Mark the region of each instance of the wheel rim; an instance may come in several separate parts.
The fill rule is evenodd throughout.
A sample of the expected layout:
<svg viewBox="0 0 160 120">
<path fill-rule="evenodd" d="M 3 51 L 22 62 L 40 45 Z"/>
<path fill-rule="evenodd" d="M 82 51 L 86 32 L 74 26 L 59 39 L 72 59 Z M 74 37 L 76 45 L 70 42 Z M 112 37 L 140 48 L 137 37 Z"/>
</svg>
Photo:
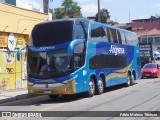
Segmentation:
<svg viewBox="0 0 160 120">
<path fill-rule="evenodd" d="M 134 84 L 135 79 L 135 75 L 132 75 L 131 80 L 132 78 L 132 84 Z"/>
<path fill-rule="evenodd" d="M 128 74 L 128 79 L 127 84 L 130 85 L 130 76 Z"/>
<path fill-rule="evenodd" d="M 103 82 L 101 77 L 100 80 L 98 82 L 98 89 L 100 93 L 103 92 L 104 87 Z"/>
<path fill-rule="evenodd" d="M 95 88 L 94 84 L 92 79 L 91 78 L 89 85 L 89 90 L 92 95 L 94 94 Z"/>
</svg>

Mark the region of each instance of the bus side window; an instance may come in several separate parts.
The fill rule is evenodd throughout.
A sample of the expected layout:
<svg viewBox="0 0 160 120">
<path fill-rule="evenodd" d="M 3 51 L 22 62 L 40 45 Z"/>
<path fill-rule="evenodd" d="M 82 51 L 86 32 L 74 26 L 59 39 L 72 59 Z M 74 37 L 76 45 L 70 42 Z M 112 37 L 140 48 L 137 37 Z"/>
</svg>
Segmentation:
<svg viewBox="0 0 160 120">
<path fill-rule="evenodd" d="M 105 27 L 103 27 L 105 34 L 104 38 L 106 42 L 110 42 L 109 41 L 107 30 Z"/>
<path fill-rule="evenodd" d="M 112 36 L 111 36 L 113 40 L 113 43 L 118 43 L 117 35 L 116 30 L 117 29 L 114 29 L 110 28 L 110 33 L 111 31 Z"/>
<path fill-rule="evenodd" d="M 112 42 L 112 40 L 110 30 L 111 29 L 107 28 L 106 29 L 107 33 L 106 31 L 107 34 L 108 42 Z"/>
<path fill-rule="evenodd" d="M 125 43 L 128 44 L 129 44 L 127 32 L 124 32 L 125 39 Z"/>
<path fill-rule="evenodd" d="M 79 68 L 84 65 L 85 59 L 85 54 L 83 53 L 84 47 L 84 43 L 81 43 L 74 46 L 74 68 L 75 70 Z"/>
<path fill-rule="evenodd" d="M 91 40 L 95 42 L 99 41 L 99 39 L 101 36 L 101 29 L 99 25 L 92 25 L 91 28 Z"/>
<path fill-rule="evenodd" d="M 76 24 L 74 28 L 74 38 L 77 39 L 84 39 L 84 33 L 81 25 L 80 24 Z"/>
<path fill-rule="evenodd" d="M 122 31 L 118 31 L 120 32 L 121 40 L 122 40 L 122 44 L 127 44 L 126 38 L 124 32 Z"/>
<path fill-rule="evenodd" d="M 122 44 L 122 40 L 119 30 L 117 30 L 118 40 L 119 38 L 119 43 Z"/>
<path fill-rule="evenodd" d="M 107 38 L 106 33 L 104 27 L 100 27 L 101 29 L 101 41 L 106 41 Z"/>
<path fill-rule="evenodd" d="M 94 23 L 91 27 L 91 41 L 97 42 L 100 41 L 106 41 L 106 36 L 107 38 L 106 33 L 103 26 L 99 25 L 94 25 Z"/>
</svg>

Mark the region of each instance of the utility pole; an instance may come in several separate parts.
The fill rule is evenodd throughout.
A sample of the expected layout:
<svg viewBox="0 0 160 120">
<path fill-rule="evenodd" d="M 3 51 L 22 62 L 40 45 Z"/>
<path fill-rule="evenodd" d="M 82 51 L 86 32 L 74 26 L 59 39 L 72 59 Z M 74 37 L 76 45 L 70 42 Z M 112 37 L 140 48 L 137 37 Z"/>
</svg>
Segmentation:
<svg viewBox="0 0 160 120">
<path fill-rule="evenodd" d="M 101 22 L 100 13 L 100 0 L 98 0 L 98 22 Z"/>
<path fill-rule="evenodd" d="M 52 15 L 49 10 L 49 0 L 43 0 L 43 5 L 44 13 L 48 14 L 48 20 L 52 20 Z M 50 0 L 51 3 L 53 0 Z"/>
<path fill-rule="evenodd" d="M 49 0 L 43 0 L 43 5 L 44 13 L 48 14 L 49 12 Z"/>
<path fill-rule="evenodd" d="M 130 22 L 130 10 L 129 12 L 129 24 Z"/>
</svg>

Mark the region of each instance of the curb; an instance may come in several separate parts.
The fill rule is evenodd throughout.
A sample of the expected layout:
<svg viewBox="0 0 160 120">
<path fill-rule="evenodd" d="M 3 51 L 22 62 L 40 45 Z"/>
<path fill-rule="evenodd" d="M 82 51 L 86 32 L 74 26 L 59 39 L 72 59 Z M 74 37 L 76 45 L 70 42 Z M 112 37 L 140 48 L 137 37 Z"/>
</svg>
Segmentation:
<svg viewBox="0 0 160 120">
<path fill-rule="evenodd" d="M 20 94 L 22 95 L 17 95 L 13 97 L 5 98 L 0 100 L 0 104 L 13 101 L 18 100 L 19 100 L 31 97 L 30 95 L 26 94 Z"/>
</svg>

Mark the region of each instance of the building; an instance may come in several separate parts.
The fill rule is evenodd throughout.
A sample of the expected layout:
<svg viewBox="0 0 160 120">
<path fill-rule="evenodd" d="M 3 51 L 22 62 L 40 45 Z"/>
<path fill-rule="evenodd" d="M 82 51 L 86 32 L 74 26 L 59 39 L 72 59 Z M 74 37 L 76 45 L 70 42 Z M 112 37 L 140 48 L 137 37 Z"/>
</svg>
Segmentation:
<svg viewBox="0 0 160 120">
<path fill-rule="evenodd" d="M 153 50 L 158 51 L 160 51 L 160 18 L 154 18 L 152 19 L 144 19 L 132 20 L 131 27 L 132 25 L 132 31 L 136 32 L 139 38 L 139 41 L 142 43 L 147 43 L 151 42 L 153 46 Z"/>
<path fill-rule="evenodd" d="M 0 91 L 3 90 L 7 90 L 26 87 L 27 78 L 26 63 L 26 53 L 25 49 L 22 53 L 21 61 L 17 61 L 16 58 L 16 53 L 19 48 L 23 46 L 27 45 L 32 29 L 33 28 L 35 24 L 45 21 L 48 19 L 48 15 L 40 12 L 37 12 L 17 7 L 13 6 L 14 5 L 7 4 L 3 2 L 0 2 L 0 29 Z M 9 0 L 13 2 L 12 4 L 14 4 L 13 0 Z"/>
<path fill-rule="evenodd" d="M 42 5 L 43 5 L 43 0 L 38 0 L 38 2 L 34 0 L 0 0 L 0 2 L 3 2 L 14 6 L 26 9 L 35 11 L 40 12 L 44 13 L 42 12 L 44 12 Z"/>
<path fill-rule="evenodd" d="M 151 41 L 154 52 L 155 51 L 160 51 L 160 18 L 151 18 L 149 19 L 142 19 L 132 20 L 132 22 L 131 23 L 119 24 L 115 24 L 114 26 L 124 29 L 126 29 L 137 33 L 139 40 L 139 42 L 144 43 L 150 43 Z"/>
</svg>

